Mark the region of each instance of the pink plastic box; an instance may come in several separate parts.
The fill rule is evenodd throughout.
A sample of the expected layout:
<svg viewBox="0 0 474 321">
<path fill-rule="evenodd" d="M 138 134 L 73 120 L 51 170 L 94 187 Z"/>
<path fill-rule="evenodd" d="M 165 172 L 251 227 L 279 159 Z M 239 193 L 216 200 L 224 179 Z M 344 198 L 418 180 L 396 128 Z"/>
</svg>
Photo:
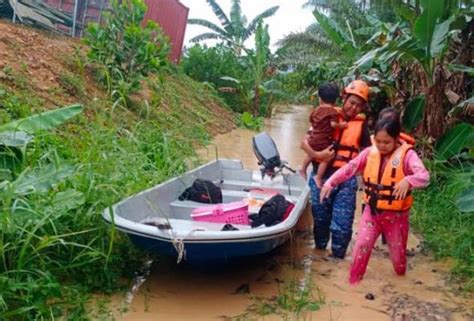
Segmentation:
<svg viewBox="0 0 474 321">
<path fill-rule="evenodd" d="M 249 225 L 248 210 L 248 201 L 238 201 L 229 203 L 206 206 L 194 209 L 191 214 L 192 219 L 196 221 L 200 221 L 222 223 Z"/>
</svg>

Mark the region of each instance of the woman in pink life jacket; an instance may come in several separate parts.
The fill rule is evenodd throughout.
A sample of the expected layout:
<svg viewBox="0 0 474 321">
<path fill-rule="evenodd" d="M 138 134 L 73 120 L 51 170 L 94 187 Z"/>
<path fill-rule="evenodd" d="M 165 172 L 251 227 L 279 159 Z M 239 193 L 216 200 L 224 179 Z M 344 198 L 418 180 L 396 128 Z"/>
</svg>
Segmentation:
<svg viewBox="0 0 474 321">
<path fill-rule="evenodd" d="M 320 194 L 321 201 L 328 197 L 334 188 L 359 173 L 363 173 L 366 206 L 363 212 L 359 226 L 359 233 L 352 254 L 352 263 L 349 276 L 349 282 L 356 285 L 364 276 L 374 243 L 382 232 L 386 237 L 391 260 L 395 271 L 398 275 L 404 275 L 406 271 L 406 248 L 409 226 L 409 211 L 413 201 L 411 189 L 425 187 L 429 181 L 429 174 L 419 157 L 409 144 L 402 142 L 399 138 L 401 130 L 400 120 L 388 117 L 379 120 L 375 127 L 374 145 L 364 150 L 354 159 L 334 173 L 324 184 Z"/>
</svg>

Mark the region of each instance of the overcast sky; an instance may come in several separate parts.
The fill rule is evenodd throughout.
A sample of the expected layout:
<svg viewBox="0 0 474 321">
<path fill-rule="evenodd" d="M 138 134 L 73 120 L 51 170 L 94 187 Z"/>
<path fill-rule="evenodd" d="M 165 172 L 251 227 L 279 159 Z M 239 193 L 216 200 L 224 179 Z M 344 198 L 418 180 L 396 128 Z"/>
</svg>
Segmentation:
<svg viewBox="0 0 474 321">
<path fill-rule="evenodd" d="M 280 39 L 293 31 L 302 31 L 308 26 L 316 20 L 309 9 L 302 9 L 302 5 L 308 0 L 241 0 L 241 5 L 242 11 L 247 17 L 248 22 L 252 21 L 254 17 L 271 7 L 278 5 L 280 7 L 274 16 L 264 20 L 269 26 L 270 39 L 272 45 Z M 180 2 L 189 8 L 189 13 L 188 18 L 196 18 L 208 20 L 220 26 L 219 21 L 210 7 L 205 0 L 180 0 Z M 196 25 L 187 25 L 184 44 L 185 46 L 189 46 L 189 39 L 202 33 L 210 30 Z M 231 0 L 216 0 L 228 17 L 231 5 Z M 244 44 L 248 47 L 253 47 L 253 38 Z"/>
</svg>

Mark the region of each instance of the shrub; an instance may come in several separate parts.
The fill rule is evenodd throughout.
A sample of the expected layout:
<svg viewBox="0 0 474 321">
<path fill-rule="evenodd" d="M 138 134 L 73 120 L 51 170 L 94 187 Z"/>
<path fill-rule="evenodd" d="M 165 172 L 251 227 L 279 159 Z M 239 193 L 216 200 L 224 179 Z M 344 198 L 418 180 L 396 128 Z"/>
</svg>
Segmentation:
<svg viewBox="0 0 474 321">
<path fill-rule="evenodd" d="M 89 62 L 95 65 L 100 81 L 107 89 L 115 102 L 120 102 L 124 105 L 128 104 L 130 94 L 141 90 L 141 79 L 152 73 L 158 72 L 167 62 L 167 56 L 170 48 L 168 42 L 157 23 L 149 20 L 144 27 L 140 26 L 147 8 L 142 0 L 123 0 L 120 5 L 117 0 L 112 0 L 112 13 L 104 14 L 103 24 L 99 25 L 95 23 L 88 25 L 85 41 L 90 47 L 88 54 Z"/>
<path fill-rule="evenodd" d="M 197 44 L 187 50 L 182 60 L 181 65 L 185 73 L 192 78 L 197 81 L 209 83 L 215 88 L 226 87 L 228 82 L 220 78 L 224 76 L 232 77 L 238 79 L 244 74 L 245 70 L 238 57 L 236 57 L 233 50 L 222 45 L 210 48 Z M 219 92 L 228 105 L 235 111 L 241 111 L 242 102 L 239 96 L 232 93 Z"/>
<path fill-rule="evenodd" d="M 425 243 L 434 253 L 437 258 L 451 257 L 455 258 L 454 274 L 463 281 L 462 288 L 468 291 L 474 291 L 474 258 L 473 241 L 474 217 L 473 213 L 463 213 L 456 206 L 456 201 L 459 194 L 468 187 L 473 185 L 474 171 L 470 168 L 459 168 L 438 166 L 433 162 L 428 162 L 431 175 L 431 183 L 428 188 L 416 192 L 416 198 L 411 219 L 413 226 L 422 232 Z"/>
</svg>

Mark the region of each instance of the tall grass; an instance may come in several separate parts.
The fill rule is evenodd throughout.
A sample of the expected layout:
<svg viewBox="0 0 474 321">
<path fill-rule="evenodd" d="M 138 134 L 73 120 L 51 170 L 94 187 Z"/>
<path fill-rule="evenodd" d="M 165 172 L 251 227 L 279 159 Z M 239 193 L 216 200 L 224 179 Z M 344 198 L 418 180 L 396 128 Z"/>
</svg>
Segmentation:
<svg viewBox="0 0 474 321">
<path fill-rule="evenodd" d="M 455 261 L 453 272 L 455 276 L 462 280 L 462 287 L 468 291 L 474 291 L 474 213 L 463 213 L 458 210 L 455 203 L 458 195 L 469 186 L 473 186 L 474 180 L 474 172 L 471 167 L 450 167 L 432 162 L 428 164 L 431 175 L 431 182 L 428 188 L 416 193 L 416 199 L 411 219 L 414 227 L 422 232 L 426 244 L 433 252 L 437 258 L 453 257 Z"/>
<path fill-rule="evenodd" d="M 295 275 L 278 284 L 278 295 L 270 298 L 255 296 L 251 297 L 252 303 L 243 314 L 233 317 L 232 320 L 240 321 L 247 320 L 256 320 L 265 319 L 265 316 L 277 316 L 281 320 L 306 320 L 311 319 L 311 313 L 320 309 L 326 300 L 318 288 L 313 283 L 311 272 L 310 273 L 303 278 L 298 277 Z"/>
<path fill-rule="evenodd" d="M 87 320 L 85 308 L 89 293 L 96 291 L 105 292 L 112 291 L 125 285 L 123 281 L 132 276 L 142 262 L 142 253 L 135 249 L 122 233 L 114 233 L 113 229 L 102 223 L 101 214 L 103 209 L 123 198 L 185 171 L 187 159 L 195 156 L 195 145 L 207 142 L 210 136 L 205 127 L 215 119 L 205 105 L 213 100 L 211 96 L 200 94 L 201 101 L 193 106 L 193 110 L 188 110 L 175 85 L 162 88 L 160 93 L 171 111 L 166 112 L 153 105 L 143 118 L 138 111 L 116 109 L 112 112 L 111 103 L 104 101 L 93 101 L 86 104 L 84 113 L 56 130 L 37 135 L 26 151 L 23 168 L 34 170 L 47 169 L 51 166 L 70 168 L 68 176 L 42 191 L 36 190 L 24 196 L 11 195 L 6 191 L 0 193 L 0 320 Z M 5 120 L 17 119 L 16 111 L 25 109 L 24 99 L 16 99 L 13 94 L 0 96 L 0 107 L 5 105 Z M 14 101 L 20 101 L 24 105 L 16 106 Z"/>
</svg>

